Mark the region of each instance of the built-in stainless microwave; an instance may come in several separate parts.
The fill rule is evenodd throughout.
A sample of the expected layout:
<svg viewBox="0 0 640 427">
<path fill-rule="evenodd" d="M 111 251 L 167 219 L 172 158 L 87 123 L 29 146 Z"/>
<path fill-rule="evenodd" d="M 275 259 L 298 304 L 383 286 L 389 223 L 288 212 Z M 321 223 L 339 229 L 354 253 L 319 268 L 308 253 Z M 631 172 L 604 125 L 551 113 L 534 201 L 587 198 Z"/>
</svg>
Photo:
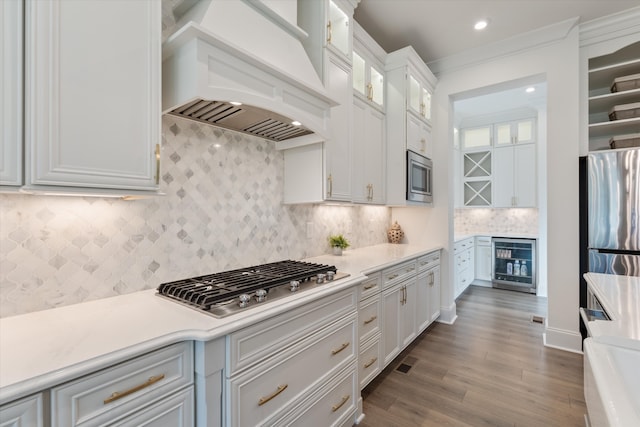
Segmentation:
<svg viewBox="0 0 640 427">
<path fill-rule="evenodd" d="M 425 203 L 429 204 L 433 202 L 432 191 L 432 161 L 425 157 L 410 150 L 407 150 L 407 200 L 413 202 Z"/>
</svg>

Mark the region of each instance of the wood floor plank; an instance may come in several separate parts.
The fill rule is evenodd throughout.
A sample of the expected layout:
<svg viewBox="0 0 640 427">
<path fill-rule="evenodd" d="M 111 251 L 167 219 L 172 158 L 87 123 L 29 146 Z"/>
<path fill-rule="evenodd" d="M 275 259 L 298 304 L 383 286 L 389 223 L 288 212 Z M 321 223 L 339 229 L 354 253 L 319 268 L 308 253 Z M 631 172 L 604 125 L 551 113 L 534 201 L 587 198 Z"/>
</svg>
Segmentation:
<svg viewBox="0 0 640 427">
<path fill-rule="evenodd" d="M 549 426 L 583 426 L 586 409 L 583 392 L 582 355 L 544 347 L 542 343 L 543 325 L 532 321 L 532 316 L 546 317 L 546 300 L 533 295 L 489 288 L 471 286 L 457 301 L 458 320 L 452 325 L 435 323 L 411 344 L 375 379 L 362 392 L 365 418 L 360 427 L 425 426 L 516 426 L 520 427 Z M 403 361 L 413 367 L 405 374 L 394 370 Z"/>
</svg>

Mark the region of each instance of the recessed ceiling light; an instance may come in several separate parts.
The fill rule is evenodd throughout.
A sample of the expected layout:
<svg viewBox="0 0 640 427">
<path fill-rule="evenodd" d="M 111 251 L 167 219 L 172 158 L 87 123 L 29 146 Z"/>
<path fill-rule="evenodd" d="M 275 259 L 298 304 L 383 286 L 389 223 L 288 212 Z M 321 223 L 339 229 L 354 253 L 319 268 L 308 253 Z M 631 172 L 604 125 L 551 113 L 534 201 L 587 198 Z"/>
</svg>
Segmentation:
<svg viewBox="0 0 640 427">
<path fill-rule="evenodd" d="M 242 105 L 242 102 L 232 101 L 229 102 L 231 105 L 238 106 Z"/>
<path fill-rule="evenodd" d="M 527 87 L 526 90 L 527 93 L 531 93 L 535 92 L 536 88 L 535 90 L 535 87 Z"/>
<path fill-rule="evenodd" d="M 474 29 L 478 30 L 482 30 L 486 28 L 488 24 L 488 20 L 480 20 L 476 22 L 474 26 Z"/>
<path fill-rule="evenodd" d="M 290 123 L 294 126 L 301 126 L 301 122 L 297 121 L 293 121 Z"/>
</svg>

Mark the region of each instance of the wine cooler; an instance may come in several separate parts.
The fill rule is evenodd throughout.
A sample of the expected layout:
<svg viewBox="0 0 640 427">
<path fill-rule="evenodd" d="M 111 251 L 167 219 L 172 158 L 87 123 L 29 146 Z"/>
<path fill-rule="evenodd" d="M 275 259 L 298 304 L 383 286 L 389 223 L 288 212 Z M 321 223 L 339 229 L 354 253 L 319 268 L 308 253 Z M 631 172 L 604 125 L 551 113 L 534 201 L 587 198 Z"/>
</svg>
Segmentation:
<svg viewBox="0 0 640 427">
<path fill-rule="evenodd" d="M 536 269 L 537 265 L 536 258 L 536 239 L 531 239 L 497 238 L 492 238 L 492 287 L 518 291 L 536 294 Z"/>
</svg>

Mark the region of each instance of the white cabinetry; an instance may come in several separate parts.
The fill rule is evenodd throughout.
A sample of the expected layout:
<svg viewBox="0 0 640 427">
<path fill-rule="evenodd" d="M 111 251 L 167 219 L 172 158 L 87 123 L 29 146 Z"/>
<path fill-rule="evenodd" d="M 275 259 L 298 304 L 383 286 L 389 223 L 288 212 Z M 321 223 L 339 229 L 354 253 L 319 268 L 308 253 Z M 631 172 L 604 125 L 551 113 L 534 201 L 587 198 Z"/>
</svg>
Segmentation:
<svg viewBox="0 0 640 427">
<path fill-rule="evenodd" d="M 416 314 L 417 282 L 415 276 L 413 278 L 403 281 L 391 287 L 383 292 L 383 307 L 384 317 L 383 330 L 382 334 L 384 343 L 383 347 L 384 361 L 385 365 L 392 361 L 395 356 L 415 338 L 417 330 Z"/>
<path fill-rule="evenodd" d="M 154 1 L 85 1 L 52 0 L 26 2 L 25 19 L 25 191 L 55 191 L 100 193 L 104 190 L 127 194 L 156 194 L 159 182 L 161 29 L 161 4 Z"/>
<path fill-rule="evenodd" d="M 536 144 L 535 119 L 529 118 L 494 125 L 494 148 L 493 152 L 494 162 L 493 180 L 494 192 L 493 207 L 536 207 Z"/>
<path fill-rule="evenodd" d="M 325 85 L 330 96 L 340 104 L 331 108 L 330 129 L 330 139 L 324 143 L 326 166 L 325 172 L 326 180 L 325 200 L 350 201 L 352 196 L 350 167 L 352 151 L 352 134 L 353 122 L 352 118 L 351 71 L 350 64 L 342 61 L 335 55 L 328 53 L 328 71 L 325 81 Z"/>
<path fill-rule="evenodd" d="M 309 146 L 292 147 L 284 150 L 285 172 L 285 203 L 304 203 L 330 201 L 353 201 L 351 168 L 353 156 L 353 94 L 352 66 L 353 12 L 358 2 L 351 0 L 320 0 L 307 2 L 298 2 L 298 25 L 309 35 L 302 43 L 317 73 L 321 78 L 328 94 L 339 104 L 331 108 L 329 122 L 330 136 L 327 141 Z"/>
<path fill-rule="evenodd" d="M 43 410 L 43 400 L 42 393 L 0 406 L 0 427 L 44 427 Z"/>
<path fill-rule="evenodd" d="M 313 425 L 326 425 L 326 420 L 331 419 L 331 425 L 351 424 L 355 421 L 357 384 L 356 378 L 357 336 L 356 289 L 351 288 L 233 333 L 227 337 L 227 364 L 225 386 L 226 419 L 224 425 L 233 426 L 272 424 L 289 425 L 285 420 L 293 419 L 307 411 L 320 411 L 327 415 L 323 418 L 306 420 Z M 314 405 L 318 396 L 326 407 L 320 408 Z M 336 383 L 344 385 L 343 380 L 353 386 L 333 387 Z"/>
<path fill-rule="evenodd" d="M 527 117 L 521 119 L 465 128 L 461 130 L 461 143 L 462 149 L 460 153 L 461 186 L 462 194 L 457 199 L 466 207 L 537 207 L 536 118 Z"/>
<path fill-rule="evenodd" d="M 101 371 L 51 389 L 51 423 L 52 427 L 87 426 L 96 426 L 117 421 L 117 425 L 140 425 L 143 421 L 156 420 L 159 425 L 193 426 L 193 351 L 191 342 L 183 342 L 153 352 Z"/>
<path fill-rule="evenodd" d="M 385 164 L 384 157 L 386 136 L 385 131 L 384 95 L 385 82 L 384 78 L 383 63 L 386 52 L 354 21 L 353 80 L 353 182 L 353 201 L 361 203 L 384 204 L 385 200 Z"/>
<path fill-rule="evenodd" d="M 417 54 L 410 46 L 388 54 L 385 64 L 387 83 L 387 162 L 386 166 L 387 183 L 386 188 L 388 205 L 406 205 L 406 150 L 409 149 L 432 159 L 433 152 L 431 134 L 431 94 L 436 83 L 435 77 Z"/>
<path fill-rule="evenodd" d="M 440 256 L 439 252 L 435 252 L 417 259 L 418 268 L 417 285 L 417 302 L 416 313 L 418 333 L 423 331 L 434 321 L 440 316 Z"/>
<path fill-rule="evenodd" d="M 377 272 L 368 275 L 368 277 L 358 288 L 358 326 L 359 348 L 358 364 L 360 389 L 364 388 L 382 369 L 381 341 L 382 303 L 380 294 L 381 286 L 381 273 Z"/>
<path fill-rule="evenodd" d="M 22 168 L 23 164 L 22 153 L 22 128 L 23 98 L 22 94 L 23 84 L 23 0 L 18 0 L 0 2 L 0 22 L 2 26 L 0 44 L 0 183 L 0 188 L 6 186 L 16 189 L 22 185 Z"/>
<path fill-rule="evenodd" d="M 485 281 L 491 281 L 492 277 L 491 262 L 492 258 L 491 241 L 491 237 L 487 236 L 475 236 L 475 279 Z"/>
<path fill-rule="evenodd" d="M 474 238 L 470 237 L 456 242 L 454 244 L 454 298 L 456 298 L 462 294 L 474 279 Z"/>
</svg>

